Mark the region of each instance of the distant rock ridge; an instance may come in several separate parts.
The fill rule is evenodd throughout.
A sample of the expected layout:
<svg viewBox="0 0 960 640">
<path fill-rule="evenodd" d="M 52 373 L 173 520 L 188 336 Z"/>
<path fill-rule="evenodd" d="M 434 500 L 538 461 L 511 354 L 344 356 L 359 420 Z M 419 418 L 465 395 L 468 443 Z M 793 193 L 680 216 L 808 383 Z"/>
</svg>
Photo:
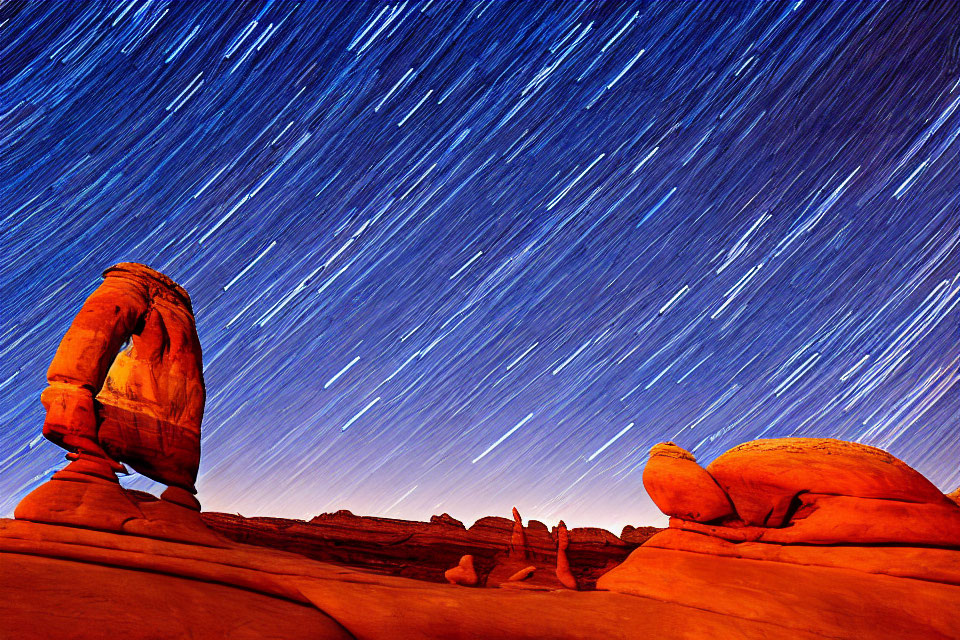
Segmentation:
<svg viewBox="0 0 960 640">
<path fill-rule="evenodd" d="M 554 576 L 557 565 L 558 529 L 551 531 L 541 522 L 532 520 L 522 527 L 524 543 L 523 556 L 511 564 L 511 545 L 517 536 L 516 520 L 498 516 L 482 517 L 468 527 L 448 514 L 434 515 L 426 522 L 369 516 L 358 516 L 347 510 L 317 515 L 309 521 L 209 512 L 200 514 L 205 523 L 218 534 L 233 541 L 299 553 L 313 559 L 428 581 L 443 582 L 445 572 L 458 564 L 463 556 L 470 555 L 481 586 L 494 586 L 509 577 L 500 574 L 513 568 L 513 572 L 529 565 L 537 566 L 541 577 Z M 582 588 L 591 589 L 600 575 L 621 562 L 643 541 L 662 529 L 651 527 L 625 541 L 605 530 L 596 528 L 574 528 L 569 530 L 567 555 L 570 573 Z"/>
<path fill-rule="evenodd" d="M 444 514 L 431 516 L 430 522 L 434 524 L 442 524 L 452 526 L 463 529 L 465 529 L 463 522 L 456 519 L 446 513 L 442 513 Z"/>
</svg>

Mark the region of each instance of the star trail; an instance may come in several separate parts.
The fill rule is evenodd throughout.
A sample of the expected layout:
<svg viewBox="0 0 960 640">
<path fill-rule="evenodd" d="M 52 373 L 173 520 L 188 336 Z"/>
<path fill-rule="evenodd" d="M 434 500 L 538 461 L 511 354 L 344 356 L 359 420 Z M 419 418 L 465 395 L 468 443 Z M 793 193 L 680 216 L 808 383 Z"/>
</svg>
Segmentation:
<svg viewBox="0 0 960 640">
<path fill-rule="evenodd" d="M 0 515 L 64 464 L 62 451 L 40 436 L 45 371 L 66 328 L 106 267 L 121 261 L 143 262 L 177 279 L 193 296 L 208 388 L 198 495 L 206 510 L 303 518 L 343 508 L 362 514 L 422 519 L 444 511 L 467 522 L 517 506 L 524 517 L 613 528 L 664 521 L 640 484 L 648 449 L 672 439 L 707 463 L 732 446 L 758 437 L 831 436 L 885 448 L 950 492 L 960 480 L 960 6 L 947 2 L 564 3 L 447 1 L 206 3 L 133 0 L 113 3 L 5 3 L 0 9 L 0 212 L 2 231 Z M 131 476 L 124 485 L 156 491 L 147 478 Z"/>
</svg>

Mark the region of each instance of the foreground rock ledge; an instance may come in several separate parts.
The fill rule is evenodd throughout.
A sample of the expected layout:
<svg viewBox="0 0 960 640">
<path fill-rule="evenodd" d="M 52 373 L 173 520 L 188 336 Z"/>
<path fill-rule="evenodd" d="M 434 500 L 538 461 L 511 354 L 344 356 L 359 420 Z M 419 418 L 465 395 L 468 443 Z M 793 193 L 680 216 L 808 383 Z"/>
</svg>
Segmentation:
<svg viewBox="0 0 960 640">
<path fill-rule="evenodd" d="M 217 548 L 79 528 L 0 519 L 0 636 L 27 640 L 57 638 L 84 640 L 113 636 L 129 640 L 199 638 L 263 639 L 504 638 L 530 639 L 725 638 L 819 638 L 817 634 L 789 631 L 765 622 L 740 619 L 653 599 L 609 592 L 529 591 L 465 588 L 368 573 L 315 561 L 294 554 L 238 544 Z"/>
</svg>

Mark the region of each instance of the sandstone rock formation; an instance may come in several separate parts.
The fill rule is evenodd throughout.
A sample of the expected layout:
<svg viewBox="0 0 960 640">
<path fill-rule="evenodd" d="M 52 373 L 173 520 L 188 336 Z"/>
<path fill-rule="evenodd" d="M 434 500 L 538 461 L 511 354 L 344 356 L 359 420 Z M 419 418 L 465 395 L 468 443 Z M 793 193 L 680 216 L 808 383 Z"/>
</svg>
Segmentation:
<svg viewBox="0 0 960 640">
<path fill-rule="evenodd" d="M 517 561 L 521 561 L 526 559 L 528 555 L 527 542 L 523 524 L 519 513 L 516 507 L 513 507 L 512 512 L 514 522 L 512 532 L 509 553 L 510 558 Z"/>
<path fill-rule="evenodd" d="M 513 640 L 658 639 L 691 638 L 690 628 L 701 637 L 723 638 L 813 640 L 820 637 L 809 633 L 783 634 L 778 626 L 619 593 L 526 590 L 470 589 L 354 570 L 309 559 L 296 554 L 235 543 L 223 549 L 88 529 L 0 519 L 0 637 L 33 640 L 56 638 L 95 640 L 115 636 L 130 640 L 178 640 L 182 638 L 229 638 L 233 640 L 347 640 L 482 638 L 491 637 Z"/>
<path fill-rule="evenodd" d="M 643 474 L 643 484 L 650 497 L 665 514 L 699 522 L 707 522 L 733 515 L 733 508 L 728 497 L 713 478 L 697 463 L 693 455 L 671 442 L 657 444 L 651 449 L 650 457 Z"/>
<path fill-rule="evenodd" d="M 643 480 L 658 507 L 671 517 L 670 528 L 650 538 L 622 564 L 601 577 L 596 587 L 687 605 L 744 619 L 763 620 L 783 628 L 783 635 L 805 632 L 832 637 L 955 638 L 960 612 L 960 508 L 917 472 L 886 452 L 859 444 L 826 439 L 788 438 L 750 442 L 732 449 L 698 472 L 693 457 L 672 443 L 655 446 Z"/>
<path fill-rule="evenodd" d="M 460 521 L 454 518 L 447 513 L 442 513 L 444 514 L 431 516 L 430 523 L 447 525 L 461 529 L 465 529 L 464 524 Z"/>
<path fill-rule="evenodd" d="M 70 464 L 22 500 L 14 512 L 17 519 L 79 526 L 216 545 L 224 541 L 202 524 L 199 504 L 193 496 L 200 455 L 200 430 L 205 398 L 200 347 L 188 294 L 168 277 L 141 264 L 121 263 L 104 272 L 104 282 L 89 296 L 66 333 L 47 372 L 49 387 L 40 396 L 47 413 L 42 434 L 66 450 Z M 121 462 L 168 487 L 159 500 L 140 501 L 120 487 L 114 472 L 125 470 Z"/>
<path fill-rule="evenodd" d="M 867 508 L 880 515 L 891 502 L 906 505 L 930 505 L 935 508 L 947 504 L 944 495 L 922 475 L 885 451 L 857 443 L 815 438 L 785 438 L 749 442 L 727 451 L 706 468 L 735 504 L 738 516 L 746 525 L 781 527 L 797 508 L 817 502 L 820 510 L 836 497 L 857 498 L 856 509 Z M 922 508 L 918 520 L 928 517 L 935 512 Z M 888 542 L 914 542 L 900 537 Z M 906 524 L 901 522 L 897 528 L 906 528 Z"/>
<path fill-rule="evenodd" d="M 960 504 L 960 487 L 959 487 L 948 494 L 946 494 L 949 499 L 958 504 Z"/>
<path fill-rule="evenodd" d="M 49 386 L 40 397 L 48 413 L 42 431 L 48 439 L 69 451 L 70 460 L 84 455 L 118 470 L 120 461 L 155 481 L 196 493 L 195 484 L 200 455 L 200 430 L 205 398 L 200 349 L 190 300 L 185 290 L 163 274 L 138 263 L 121 263 L 104 271 L 104 282 L 89 296 L 66 333 L 47 372 Z"/>
<path fill-rule="evenodd" d="M 828 439 L 761 440 L 736 447 L 703 470 L 689 453 L 669 442 L 654 448 L 643 481 L 657 505 L 671 516 L 670 528 L 648 538 L 650 528 L 625 527 L 621 539 L 602 529 L 557 527 L 551 533 L 542 522 L 494 517 L 481 518 L 468 529 L 446 513 L 424 522 L 358 517 L 348 511 L 319 515 L 310 522 L 199 513 L 195 489 L 203 399 L 200 353 L 188 297 L 171 280 L 141 265 L 123 264 L 111 269 L 71 326 L 50 369 L 44 435 L 68 450 L 69 465 L 19 503 L 14 520 L 0 519 L 0 637 L 21 639 L 122 637 L 131 640 L 221 637 L 332 640 L 398 638 L 618 639 L 643 638 L 681 639 L 960 638 L 960 506 L 908 466 L 881 450 Z M 168 486 L 161 497 L 121 488 L 115 477 L 123 462 Z M 461 589 L 460 585 L 502 587 L 498 589 Z M 358 571 L 325 561 L 363 566 Z M 131 347 L 117 355 L 127 337 Z"/>
<path fill-rule="evenodd" d="M 525 528 L 517 508 L 512 508 L 513 521 L 507 555 L 499 555 L 494 558 L 494 565 L 486 579 L 486 585 L 500 588 L 532 590 L 553 590 L 565 588 L 556 576 L 557 556 L 556 539 L 542 522 L 531 520 Z"/>
<path fill-rule="evenodd" d="M 663 529 L 651 526 L 635 527 L 631 525 L 625 525 L 621 531 L 619 538 L 624 542 L 631 544 L 635 544 L 639 545 L 644 543 L 654 535 Z"/>
<path fill-rule="evenodd" d="M 247 518 L 236 514 L 205 512 L 201 517 L 211 529 L 229 540 L 302 554 L 313 559 L 400 576 L 441 583 L 447 582 L 443 573 L 457 564 L 462 555 L 472 555 L 480 586 L 496 587 L 513 572 L 532 563 L 542 570 L 532 579 L 546 589 L 548 577 L 553 588 L 563 588 L 554 575 L 557 564 L 557 529 L 552 533 L 541 523 L 531 519 L 524 528 L 529 559 L 507 566 L 514 523 L 512 519 L 494 516 L 483 517 L 466 529 L 451 524 L 440 516 L 432 516 L 429 522 L 423 522 L 355 515 L 343 510 L 318 516 L 309 521 L 262 517 Z M 567 555 L 570 568 L 581 589 L 592 589 L 598 577 L 624 560 L 641 542 L 662 529 L 651 527 L 649 532 L 627 543 L 606 530 L 591 528 L 570 528 Z"/>
<path fill-rule="evenodd" d="M 444 574 L 445 579 L 452 584 L 456 584 L 464 586 L 476 586 L 480 580 L 475 569 L 473 556 L 468 554 L 461 557 L 457 566 L 447 570 Z"/>
<path fill-rule="evenodd" d="M 779 543 L 812 544 L 866 543 L 954 546 L 960 538 L 960 514 L 955 503 L 920 474 L 885 451 L 857 443 L 815 438 L 787 438 L 747 442 L 720 456 L 704 470 L 695 463 L 693 456 L 671 443 L 654 446 L 643 480 L 659 509 L 679 520 L 676 526 L 736 541 L 760 540 Z M 726 497 L 731 506 L 718 509 Z"/>
<path fill-rule="evenodd" d="M 566 588 L 576 590 L 578 587 L 576 579 L 571 571 L 567 555 L 567 550 L 569 546 L 569 535 L 565 523 L 561 520 L 558 525 L 558 538 L 557 561 L 555 574 L 560 583 Z"/>
<path fill-rule="evenodd" d="M 537 566 L 531 565 L 523 568 L 508 577 L 506 582 L 518 582 L 526 580 L 536 573 Z"/>
</svg>

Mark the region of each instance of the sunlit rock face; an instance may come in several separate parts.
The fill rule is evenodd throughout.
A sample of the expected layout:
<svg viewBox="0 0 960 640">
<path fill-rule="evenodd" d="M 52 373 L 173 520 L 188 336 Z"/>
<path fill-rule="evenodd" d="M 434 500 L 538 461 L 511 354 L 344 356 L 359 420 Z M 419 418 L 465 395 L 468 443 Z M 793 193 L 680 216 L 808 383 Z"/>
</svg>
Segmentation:
<svg viewBox="0 0 960 640">
<path fill-rule="evenodd" d="M 86 452 L 130 465 L 135 470 L 159 482 L 194 492 L 200 456 L 200 431 L 205 399 L 200 346 L 189 296 L 184 289 L 159 272 L 138 263 L 121 263 L 104 272 L 104 282 L 89 296 L 61 342 L 47 375 L 50 386 L 41 396 L 47 412 L 43 435 L 72 452 Z"/>
<path fill-rule="evenodd" d="M 200 458 L 200 432 L 205 400 L 201 350 L 189 296 L 184 289 L 164 275 L 142 264 L 121 263 L 105 271 L 103 283 L 88 297 L 67 330 L 47 371 L 48 385 L 40 399 L 47 411 L 42 434 L 68 451 L 69 464 L 19 502 L 14 514 L 17 519 L 114 531 L 221 546 L 224 541 L 205 526 L 199 516 L 200 505 L 193 496 Z M 121 488 L 114 473 L 124 470 L 123 463 L 168 487 L 159 500 L 142 498 Z"/>
<path fill-rule="evenodd" d="M 919 473 L 885 451 L 855 443 L 829 439 L 787 438 L 748 442 L 728 451 L 703 470 L 686 451 L 670 443 L 655 446 L 643 480 L 656 504 L 671 517 L 669 528 L 649 539 L 622 564 L 598 579 L 597 588 L 680 603 L 733 616 L 758 619 L 793 630 L 839 637 L 853 637 L 882 628 L 893 637 L 954 637 L 956 620 L 960 619 L 960 507 Z M 720 495 L 729 499 L 730 511 L 722 514 Z"/>
<path fill-rule="evenodd" d="M 698 464 L 692 454 L 671 442 L 657 444 L 651 451 L 643 476 L 643 484 L 649 496 L 665 514 L 699 522 L 707 522 L 732 515 L 734 511 L 729 498 L 712 477 Z"/>
<path fill-rule="evenodd" d="M 902 517 L 908 517 L 906 512 L 931 515 L 947 504 L 943 493 L 921 474 L 885 451 L 858 443 L 822 438 L 782 438 L 749 442 L 733 448 L 716 459 L 706 469 L 732 499 L 739 517 L 746 524 L 779 528 L 792 519 L 796 524 L 804 518 L 794 516 L 793 512 L 816 501 L 824 509 L 829 504 L 843 504 L 851 506 L 846 519 L 855 519 L 860 511 L 879 514 L 894 505 Z M 910 542 L 910 529 L 917 527 L 901 521 L 888 536 L 888 542 Z M 944 524 L 930 521 L 931 528 Z M 851 541 L 856 539 L 857 533 L 851 533 Z"/>
</svg>

